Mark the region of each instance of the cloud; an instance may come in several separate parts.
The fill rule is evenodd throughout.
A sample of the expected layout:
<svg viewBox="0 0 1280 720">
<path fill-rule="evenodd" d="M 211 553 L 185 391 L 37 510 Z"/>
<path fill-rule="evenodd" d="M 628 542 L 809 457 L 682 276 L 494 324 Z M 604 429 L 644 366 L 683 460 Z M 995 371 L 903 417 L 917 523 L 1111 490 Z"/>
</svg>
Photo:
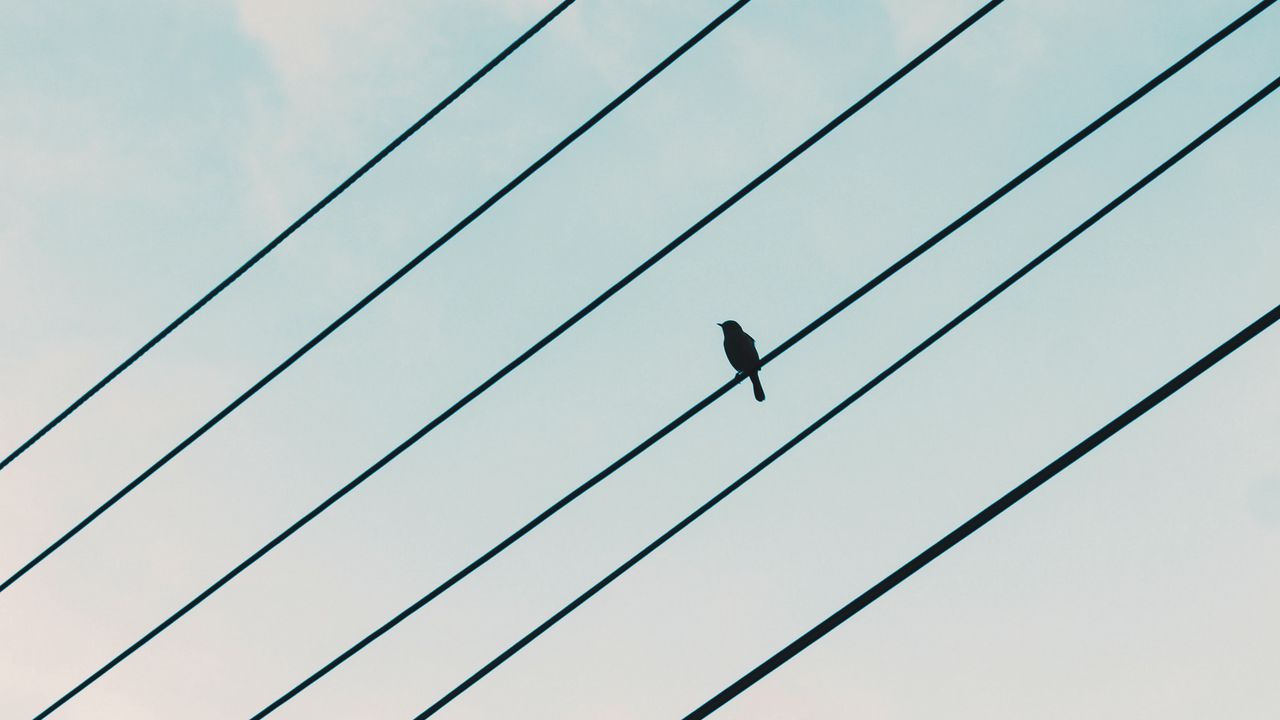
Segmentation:
<svg viewBox="0 0 1280 720">
<path fill-rule="evenodd" d="M 884 7 L 892 25 L 895 45 L 901 53 L 907 53 L 927 45 L 953 27 L 971 3 L 960 0 L 884 0 Z"/>
<path fill-rule="evenodd" d="M 998 53 L 1006 58 L 1005 71 L 999 79 L 1008 82 L 1034 74 L 1034 68 L 1044 57 L 1047 44 L 1046 34 L 1071 8 L 1064 0 L 1045 0 L 1021 7 L 1000 7 L 990 17 L 995 20 L 997 12 L 1004 15 L 1000 32 L 986 38 L 984 53 Z M 903 59 L 916 54 L 954 27 L 980 6 L 972 0 L 883 0 L 883 6 L 892 28 L 894 46 Z M 971 56 L 975 48 L 965 45 L 955 51 L 958 57 Z"/>
<path fill-rule="evenodd" d="M 241 32 L 261 50 L 282 89 L 288 92 L 313 92 L 324 88 L 329 82 L 374 57 L 381 61 L 382 54 L 372 55 L 360 51 L 369 46 L 384 46 L 403 43 L 405 23 L 394 22 L 397 17 L 403 18 L 412 10 L 404 0 L 395 0 L 372 3 L 351 3 L 334 0 L 237 0 L 235 7 L 236 23 Z"/>
<path fill-rule="evenodd" d="M 551 0 L 434 0 L 430 2 L 399 0 L 353 3 L 342 0 L 235 0 L 235 23 L 239 33 L 257 49 L 266 71 L 246 90 L 250 121 L 241 160 L 249 186 L 248 196 L 268 225 L 282 225 L 300 210 L 301 197 L 324 193 L 316 178 L 336 179 L 347 173 L 424 108 L 423 100 L 446 91 L 459 79 L 473 72 L 468 45 L 479 42 L 486 60 L 492 44 L 510 41 L 502 32 L 497 42 L 489 25 L 523 27 L 550 5 Z M 294 188 L 286 197 L 279 188 Z"/>
<path fill-rule="evenodd" d="M 408 0 L 384 0 L 357 4 L 340 0 L 235 0 L 237 24 L 243 34 L 261 49 L 285 91 L 293 93 L 323 92 L 333 82 L 347 80 L 371 70 L 408 70 L 436 54 L 430 51 L 436 44 L 460 42 L 459 24 L 477 15 L 501 14 L 510 22 L 529 20 L 549 9 L 553 0 L 437 0 L 425 3 Z"/>
</svg>

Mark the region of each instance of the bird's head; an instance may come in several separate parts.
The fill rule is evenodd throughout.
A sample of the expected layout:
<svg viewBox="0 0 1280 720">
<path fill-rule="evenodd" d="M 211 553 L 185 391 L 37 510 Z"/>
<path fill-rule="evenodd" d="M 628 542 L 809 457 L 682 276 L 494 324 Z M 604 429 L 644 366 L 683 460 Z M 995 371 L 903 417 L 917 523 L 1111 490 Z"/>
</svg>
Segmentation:
<svg viewBox="0 0 1280 720">
<path fill-rule="evenodd" d="M 740 333 L 743 330 L 737 321 L 729 320 L 716 324 L 721 327 L 724 333 L 727 334 L 736 332 Z"/>
</svg>

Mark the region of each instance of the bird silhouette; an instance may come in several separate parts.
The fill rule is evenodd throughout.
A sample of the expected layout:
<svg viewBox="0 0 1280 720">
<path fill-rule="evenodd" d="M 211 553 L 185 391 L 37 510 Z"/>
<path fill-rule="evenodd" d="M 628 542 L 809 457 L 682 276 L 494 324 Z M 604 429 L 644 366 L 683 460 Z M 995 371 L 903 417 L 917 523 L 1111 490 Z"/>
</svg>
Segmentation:
<svg viewBox="0 0 1280 720">
<path fill-rule="evenodd" d="M 724 347 L 726 355 L 730 363 L 735 370 L 748 376 L 752 383 L 755 400 L 762 402 L 766 399 L 759 377 L 760 360 L 753 338 L 746 333 L 736 321 L 729 320 L 718 324 L 722 328 L 724 339 Z"/>
</svg>

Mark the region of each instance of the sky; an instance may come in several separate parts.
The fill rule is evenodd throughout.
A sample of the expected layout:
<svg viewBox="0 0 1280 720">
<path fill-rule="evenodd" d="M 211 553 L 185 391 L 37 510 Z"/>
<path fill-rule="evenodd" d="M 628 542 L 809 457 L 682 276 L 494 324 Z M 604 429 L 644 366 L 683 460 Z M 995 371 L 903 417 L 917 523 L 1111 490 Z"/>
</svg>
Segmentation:
<svg viewBox="0 0 1280 720">
<path fill-rule="evenodd" d="M 715 322 L 737 319 L 766 352 L 1247 9 L 1251 0 L 1011 0 L 526 364 L 58 712 L 66 719 L 247 718 L 732 376 Z M 682 716 L 1280 301 L 1280 96 L 1261 104 L 448 707 L 439 718 L 648 719 Z M 977 0 L 757 0 L 55 555 L 0 596 L 0 718 L 34 715 L 687 227 L 977 8 Z M 7 2 L 0 42 L 0 447 L 6 454 L 546 12 L 547 0 L 370 0 L 88 0 L 76 4 Z M 728 720 L 859 718 L 1271 718 L 1280 703 L 1280 380 L 1280 329 L 1264 334 L 716 714 Z M 515 546 L 276 712 L 278 718 L 410 718 L 861 385 L 1280 73 L 1280 9 L 1272 9 L 764 370 L 765 404 L 741 386 Z M 0 566 L 7 575 L 115 492 L 729 5 L 727 0 L 581 0 L 230 289 L 0 475 Z"/>
</svg>

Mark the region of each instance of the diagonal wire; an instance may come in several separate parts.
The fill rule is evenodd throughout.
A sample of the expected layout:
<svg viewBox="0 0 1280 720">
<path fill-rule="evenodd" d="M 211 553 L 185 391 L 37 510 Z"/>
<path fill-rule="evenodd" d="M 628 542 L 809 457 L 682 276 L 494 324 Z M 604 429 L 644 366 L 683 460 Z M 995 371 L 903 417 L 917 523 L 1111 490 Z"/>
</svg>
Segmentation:
<svg viewBox="0 0 1280 720">
<path fill-rule="evenodd" d="M 750 2 L 750 0 L 737 0 L 646 74 L 506 185 L 434 243 L 412 260 L 222 411 L 2 584 L 0 591 L 5 589 L 91 522 L 271 380 L 446 242 L 646 84 Z M 673 243 L 614 286 L 560 327 L 392 451 L 247 558 L 200 594 L 61 697 L 37 716 L 37 720 L 46 717 L 164 630 L 376 472 L 430 431 L 576 322 L 679 244 Z"/>
<path fill-rule="evenodd" d="M 552 21 L 577 0 L 563 0 L 537 22 L 353 173 L 235 270 L 122 362 L 9 454 L 0 461 L 0 471 L 7 466 L 155 346 L 255 265 L 397 148 Z"/>
<path fill-rule="evenodd" d="M 291 355 L 111 497 L 0 584 L 0 593 L 5 590 L 145 481 L 166 464 L 277 377 L 460 232 L 625 101 L 749 2 L 751 0 L 738 0 L 685 43 L 513 179 L 444 234 L 364 297 Z M 480 393 L 474 392 L 467 401 Z"/>
<path fill-rule="evenodd" d="M 1005 0 L 990 0 L 971 16 L 780 159 L 672 241 L 479 386 L 290 526 L 133 644 L 120 653 L 44 711 L 37 719 L 44 717 L 111 669 L 198 605 L 306 524 L 378 471 L 440 424 L 536 353 L 739 201 L 896 83 Z M 699 34 L 704 34 L 746 3 L 741 0 Z"/>
<path fill-rule="evenodd" d="M 600 591 L 768 467 L 921 353 L 1090 228 L 1275 90 L 1280 84 L 1278 78 L 1222 119 L 1025 265 L 872 379 L 679 522 L 590 588 L 474 673 L 413 720 L 422 720 L 433 715 Z"/>
<path fill-rule="evenodd" d="M 252 720 L 263 718 L 412 615 L 508 548 L 527 534 L 723 396 L 743 379 L 738 376 L 724 384 L 598 473 L 563 497 L 496 545 L 282 695 L 254 716 Z M 1037 172 L 1177 72 L 1275 1 L 1267 0 L 1232 23 L 1075 135 L 937 234 L 910 254 L 866 284 L 804 328 L 762 359 L 762 364 L 777 358 L 818 327 L 822 325 L 935 244 L 958 229 L 1005 194 Z"/>
<path fill-rule="evenodd" d="M 1004 1 L 990 0 L 970 17 L 812 135 L 675 239 L 510 363 L 460 400 L 266 544 L 157 626 L 75 687 L 36 718 L 40 720 L 111 669 L 198 605 L 267 553 L 362 483 L 444 421 L 612 296 L 816 143 Z M 746 3 L 739 2 L 730 12 Z"/>
<path fill-rule="evenodd" d="M 925 550 L 823 621 L 686 716 L 683 720 L 701 720 L 728 702 L 953 547 L 1124 428 L 1261 333 L 1280 319 L 1280 306 L 1277 306 L 1133 406 Z"/>
</svg>

